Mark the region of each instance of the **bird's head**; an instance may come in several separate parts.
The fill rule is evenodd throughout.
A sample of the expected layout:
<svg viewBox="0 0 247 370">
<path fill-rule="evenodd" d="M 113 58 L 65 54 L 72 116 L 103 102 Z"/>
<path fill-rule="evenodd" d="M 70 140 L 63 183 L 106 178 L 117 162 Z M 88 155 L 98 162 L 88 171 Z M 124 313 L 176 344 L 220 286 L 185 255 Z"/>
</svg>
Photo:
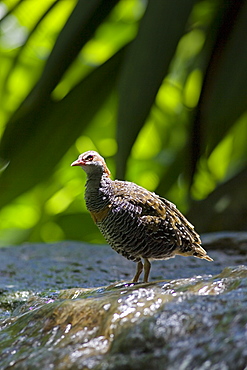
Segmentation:
<svg viewBox="0 0 247 370">
<path fill-rule="evenodd" d="M 105 162 L 104 158 L 99 155 L 96 151 L 88 151 L 79 155 L 78 159 L 71 164 L 71 166 L 80 166 L 87 174 L 88 175 L 92 175 L 100 173 L 101 174 L 105 173 L 108 177 L 110 176 L 110 172 Z"/>
</svg>

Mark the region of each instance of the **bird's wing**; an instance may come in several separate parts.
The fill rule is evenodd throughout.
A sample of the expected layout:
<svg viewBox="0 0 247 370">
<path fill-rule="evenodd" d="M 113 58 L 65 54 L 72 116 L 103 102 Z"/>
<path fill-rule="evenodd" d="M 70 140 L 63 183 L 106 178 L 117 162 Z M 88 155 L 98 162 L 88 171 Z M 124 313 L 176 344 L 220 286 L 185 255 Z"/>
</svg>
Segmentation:
<svg viewBox="0 0 247 370">
<path fill-rule="evenodd" d="M 172 225 L 178 232 L 178 233 L 183 240 L 186 240 L 192 244 L 196 244 L 200 245 L 201 244 L 201 240 L 199 234 L 195 231 L 194 227 L 186 218 L 177 208 L 174 204 L 165 199 L 160 197 L 160 199 L 166 207 L 167 213 L 167 217 L 170 221 Z"/>
<path fill-rule="evenodd" d="M 121 208 L 124 208 L 129 211 L 134 213 L 138 217 L 142 217 L 143 221 L 145 218 L 145 227 L 152 232 L 160 231 L 167 232 L 178 245 L 181 245 L 185 242 L 189 244 L 196 244 L 200 245 L 201 241 L 193 226 L 177 208 L 174 204 L 152 192 L 149 191 L 133 183 L 122 181 L 115 181 L 115 201 L 121 203 Z"/>
<path fill-rule="evenodd" d="M 138 214 L 142 216 L 148 216 L 165 217 L 166 211 L 166 206 L 158 195 L 149 191 L 142 187 L 130 182 L 124 181 L 114 181 L 114 201 L 117 205 L 118 203 L 122 205 L 129 204 L 131 208 Z"/>
</svg>

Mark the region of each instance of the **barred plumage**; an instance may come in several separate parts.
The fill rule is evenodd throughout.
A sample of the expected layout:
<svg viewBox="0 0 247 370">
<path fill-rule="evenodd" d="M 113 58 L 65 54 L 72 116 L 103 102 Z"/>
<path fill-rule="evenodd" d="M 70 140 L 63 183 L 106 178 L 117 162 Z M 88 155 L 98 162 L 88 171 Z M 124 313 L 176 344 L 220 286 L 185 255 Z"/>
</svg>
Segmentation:
<svg viewBox="0 0 247 370">
<path fill-rule="evenodd" d="M 212 260 L 201 246 L 201 241 L 199 235 L 195 232 L 194 228 L 176 207 L 173 203 L 131 182 L 114 180 L 110 180 L 110 172 L 105 163 L 104 159 L 95 151 L 89 151 L 80 155 L 76 161 L 72 163 L 72 166 L 81 166 L 87 174 L 86 190 L 85 195 L 86 205 L 94 221 L 97 225 L 107 241 L 113 249 L 125 257 L 137 263 L 137 270 L 132 282 L 137 282 L 143 269 L 142 258 L 144 261 L 144 282 L 148 281 L 150 266 L 149 260 L 156 259 L 168 259 L 176 255 L 193 256 L 211 261 Z"/>
</svg>

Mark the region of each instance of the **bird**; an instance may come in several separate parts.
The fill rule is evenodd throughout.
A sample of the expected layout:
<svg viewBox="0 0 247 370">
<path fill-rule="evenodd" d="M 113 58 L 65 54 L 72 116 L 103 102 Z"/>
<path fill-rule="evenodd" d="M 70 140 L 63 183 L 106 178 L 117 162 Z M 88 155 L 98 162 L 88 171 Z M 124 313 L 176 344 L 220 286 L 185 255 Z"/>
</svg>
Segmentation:
<svg viewBox="0 0 247 370">
<path fill-rule="evenodd" d="M 86 173 L 87 179 L 85 187 L 85 198 L 86 206 L 91 215 L 93 220 L 109 244 L 113 249 L 124 257 L 136 263 L 136 272 L 132 281 L 133 283 L 137 283 L 144 268 L 144 283 L 148 282 L 151 265 L 150 261 L 160 259 L 165 260 L 176 256 L 177 255 L 197 257 L 209 261 L 214 261 L 201 246 L 201 240 L 199 234 L 195 231 L 194 227 L 177 208 L 173 203 L 146 189 L 132 182 L 127 181 L 113 180 L 110 178 L 111 174 L 103 157 L 95 151 L 89 150 L 79 155 L 78 159 L 73 162 L 70 166 L 80 166 Z"/>
</svg>

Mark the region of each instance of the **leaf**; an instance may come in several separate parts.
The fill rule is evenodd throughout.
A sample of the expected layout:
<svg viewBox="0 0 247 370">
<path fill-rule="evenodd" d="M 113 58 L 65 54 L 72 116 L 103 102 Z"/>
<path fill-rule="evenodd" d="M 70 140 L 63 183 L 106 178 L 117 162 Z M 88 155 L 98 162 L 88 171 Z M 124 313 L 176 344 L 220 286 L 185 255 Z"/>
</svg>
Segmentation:
<svg viewBox="0 0 247 370">
<path fill-rule="evenodd" d="M 95 70 L 72 90 L 65 98 L 60 101 L 56 102 L 48 100 L 45 105 L 29 112 L 24 116 L 19 119 L 18 124 L 22 128 L 24 122 L 28 122 L 28 126 L 33 127 L 29 133 L 21 132 L 21 137 L 16 137 L 12 132 L 13 146 L 19 138 L 22 144 L 17 151 L 12 151 L 10 163 L 2 173 L 0 179 L 0 186 L 1 192 L 0 203 L 0 207 L 4 206 L 13 199 L 45 179 L 54 172 L 54 167 L 69 148 L 75 141 L 100 107 L 106 99 L 114 86 L 123 51 L 123 49 L 104 64 Z"/>
<path fill-rule="evenodd" d="M 13 14 L 14 11 L 20 6 L 23 1 L 24 3 L 24 0 L 20 0 L 18 1 L 12 5 L 12 7 L 9 6 L 8 10 L 7 11 L 2 17 L 1 15 L 0 23 L 11 14 Z"/>
<path fill-rule="evenodd" d="M 119 0 L 79 0 L 68 20 L 58 37 L 51 53 L 48 59 L 39 81 L 31 92 L 14 114 L 7 125 L 3 135 L 0 150 L 0 157 L 7 159 L 11 159 L 25 144 L 25 140 L 29 140 L 29 136 L 33 136 L 33 131 L 36 130 L 35 125 L 36 119 L 39 114 L 39 109 L 42 111 L 50 98 L 50 94 L 59 82 L 64 73 L 74 60 L 84 45 L 92 36 L 98 26 L 109 13 Z"/>
<path fill-rule="evenodd" d="M 46 10 L 40 17 L 36 22 L 32 29 L 30 31 L 26 38 L 25 42 L 17 51 L 13 59 L 9 70 L 4 78 L 3 85 L 5 90 L 7 88 L 7 84 L 11 74 L 20 61 L 20 58 L 23 52 L 27 46 L 29 41 L 33 35 L 40 24 L 45 18 L 59 2 L 59 0 L 55 0 Z M 16 3 L 16 5 L 8 14 L 14 13 L 14 11 L 19 4 L 20 6 L 20 3 Z"/>
<path fill-rule="evenodd" d="M 226 134 L 228 130 L 232 127 L 237 119 L 246 111 L 247 75 L 247 46 L 246 42 L 247 26 L 247 2 L 242 0 L 237 2 L 225 3 L 222 25 L 218 26 L 219 30 L 205 78 L 199 103 L 195 117 L 193 130 L 194 138 L 192 145 L 192 167 L 191 176 L 193 176 L 196 168 L 196 164 L 201 154 L 206 153 L 208 156 Z"/>
<path fill-rule="evenodd" d="M 247 167 L 244 167 L 242 170 L 229 180 L 221 184 L 205 199 L 198 201 L 193 201 L 187 218 L 195 225 L 198 232 L 212 232 L 220 230 L 237 230 L 242 231 L 247 229 L 247 219 L 246 215 L 247 203 L 246 191 L 247 173 Z"/>
<path fill-rule="evenodd" d="M 118 119 L 117 138 L 119 149 L 117 161 L 118 177 L 123 177 L 125 172 L 126 164 L 127 159 L 138 134 L 142 127 L 149 113 L 159 88 L 167 72 L 171 61 L 174 56 L 177 45 L 184 32 L 187 20 L 192 8 L 194 0 L 177 0 L 171 1 L 157 0 L 155 1 L 149 1 L 146 11 L 140 24 L 140 28 L 136 38 L 130 46 L 125 61 L 120 81 L 119 92 L 119 104 Z"/>
<path fill-rule="evenodd" d="M 55 45 L 44 69 L 43 74 L 37 87 L 41 91 L 46 90 L 50 92 L 54 89 L 64 73 L 71 64 L 82 48 L 82 47 L 93 35 L 96 29 L 109 13 L 119 0 L 79 0 L 67 22 L 58 37 Z"/>
<path fill-rule="evenodd" d="M 175 157 L 171 163 L 166 168 L 160 179 L 159 185 L 158 186 L 156 190 L 157 194 L 165 195 L 169 190 L 178 180 L 179 176 L 183 173 L 184 169 L 186 166 L 186 157 L 185 148 L 182 148 L 181 150 L 177 152 Z"/>
</svg>

